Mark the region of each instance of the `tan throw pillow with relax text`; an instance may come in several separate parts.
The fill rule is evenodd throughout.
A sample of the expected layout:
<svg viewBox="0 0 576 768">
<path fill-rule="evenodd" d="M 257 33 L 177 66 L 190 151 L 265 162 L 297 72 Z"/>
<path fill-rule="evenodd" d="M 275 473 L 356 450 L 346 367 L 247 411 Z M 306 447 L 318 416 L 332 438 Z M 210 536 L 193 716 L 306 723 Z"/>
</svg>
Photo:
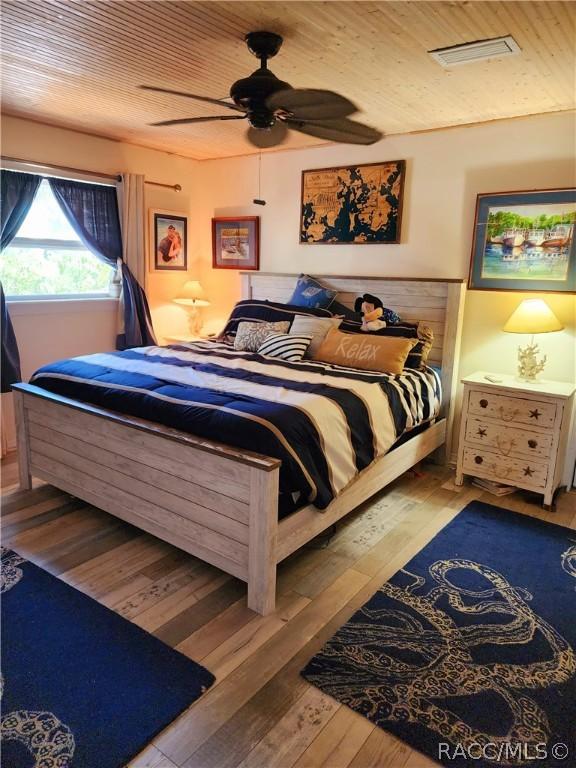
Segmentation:
<svg viewBox="0 0 576 768">
<path fill-rule="evenodd" d="M 327 335 L 314 356 L 316 360 L 353 368 L 396 374 L 402 373 L 406 359 L 411 349 L 417 344 L 419 340 L 396 337 L 377 336 L 370 334 L 349 334 L 333 329 Z"/>
</svg>

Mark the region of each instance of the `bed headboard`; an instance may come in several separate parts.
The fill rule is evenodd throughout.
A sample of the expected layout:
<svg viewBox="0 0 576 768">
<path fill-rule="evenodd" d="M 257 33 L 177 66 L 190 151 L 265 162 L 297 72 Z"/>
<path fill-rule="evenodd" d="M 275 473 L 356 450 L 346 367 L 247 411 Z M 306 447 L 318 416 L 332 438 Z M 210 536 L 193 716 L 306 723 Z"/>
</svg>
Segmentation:
<svg viewBox="0 0 576 768">
<path fill-rule="evenodd" d="M 322 283 L 338 292 L 338 301 L 352 309 L 356 297 L 364 293 L 370 293 L 382 299 L 384 305 L 398 312 L 402 319 L 410 321 L 425 321 L 434 331 L 434 342 L 429 359 L 430 363 L 442 367 L 441 377 L 444 396 L 444 414 L 447 418 L 447 447 L 449 452 L 453 424 L 454 412 L 453 406 L 458 380 L 458 369 L 465 291 L 465 284 L 463 280 L 370 277 L 357 276 L 353 277 L 314 274 Z M 294 274 L 258 272 L 242 272 L 242 298 L 287 302 L 291 296 L 298 276 Z"/>
</svg>

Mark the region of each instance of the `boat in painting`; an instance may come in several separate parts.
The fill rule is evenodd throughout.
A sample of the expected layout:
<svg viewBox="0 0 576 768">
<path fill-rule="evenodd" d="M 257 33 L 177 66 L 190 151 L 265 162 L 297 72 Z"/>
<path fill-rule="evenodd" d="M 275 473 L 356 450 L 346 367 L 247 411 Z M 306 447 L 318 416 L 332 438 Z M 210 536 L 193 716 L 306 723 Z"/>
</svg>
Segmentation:
<svg viewBox="0 0 576 768">
<path fill-rule="evenodd" d="M 573 231 L 572 226 L 564 225 L 557 225 L 549 232 L 541 244 L 543 248 L 562 247 L 571 242 Z"/>
<path fill-rule="evenodd" d="M 525 243 L 531 246 L 541 246 L 546 238 L 546 231 L 543 229 L 531 229 L 527 231 L 525 237 Z"/>
<path fill-rule="evenodd" d="M 502 236 L 502 244 L 507 247 L 510 248 L 521 246 L 523 244 L 525 237 L 524 230 L 514 229 L 505 230 Z"/>
</svg>

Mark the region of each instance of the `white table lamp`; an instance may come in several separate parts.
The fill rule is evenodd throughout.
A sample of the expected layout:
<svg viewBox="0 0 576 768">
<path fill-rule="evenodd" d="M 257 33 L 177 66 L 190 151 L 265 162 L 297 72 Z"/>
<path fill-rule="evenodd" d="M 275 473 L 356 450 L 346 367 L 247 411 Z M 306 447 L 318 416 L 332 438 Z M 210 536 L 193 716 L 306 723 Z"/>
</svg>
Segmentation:
<svg viewBox="0 0 576 768">
<path fill-rule="evenodd" d="M 191 335 L 199 335 L 202 327 L 202 323 L 198 307 L 210 306 L 210 302 L 205 299 L 203 289 L 199 282 L 195 281 L 187 281 L 183 286 L 178 294 L 173 300 L 175 303 L 191 307 L 189 318 L 189 324 Z"/>
<path fill-rule="evenodd" d="M 503 328 L 505 332 L 528 334 L 532 336 L 530 343 L 524 348 L 518 346 L 518 377 L 525 381 L 535 381 L 538 375 L 544 368 L 547 359 L 546 355 L 540 360 L 536 359 L 539 352 L 538 344 L 534 342 L 534 334 L 554 332 L 563 330 L 563 326 L 545 302 L 541 299 L 524 299 L 509 318 Z"/>
</svg>

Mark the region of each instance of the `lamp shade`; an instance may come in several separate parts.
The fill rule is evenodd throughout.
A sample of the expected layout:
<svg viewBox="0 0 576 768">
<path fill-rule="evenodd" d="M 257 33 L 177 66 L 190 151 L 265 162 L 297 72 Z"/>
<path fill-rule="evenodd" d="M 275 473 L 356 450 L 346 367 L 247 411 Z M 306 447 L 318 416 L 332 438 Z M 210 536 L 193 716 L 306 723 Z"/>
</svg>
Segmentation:
<svg viewBox="0 0 576 768">
<path fill-rule="evenodd" d="M 512 333 L 533 334 L 552 332 L 563 330 L 563 326 L 545 302 L 541 299 L 524 299 L 512 314 L 506 323 L 503 327 L 503 331 Z"/>
<path fill-rule="evenodd" d="M 187 281 L 173 300 L 175 303 L 192 306 L 209 306 L 210 302 L 204 298 L 204 292 L 202 287 L 198 281 Z"/>
</svg>

